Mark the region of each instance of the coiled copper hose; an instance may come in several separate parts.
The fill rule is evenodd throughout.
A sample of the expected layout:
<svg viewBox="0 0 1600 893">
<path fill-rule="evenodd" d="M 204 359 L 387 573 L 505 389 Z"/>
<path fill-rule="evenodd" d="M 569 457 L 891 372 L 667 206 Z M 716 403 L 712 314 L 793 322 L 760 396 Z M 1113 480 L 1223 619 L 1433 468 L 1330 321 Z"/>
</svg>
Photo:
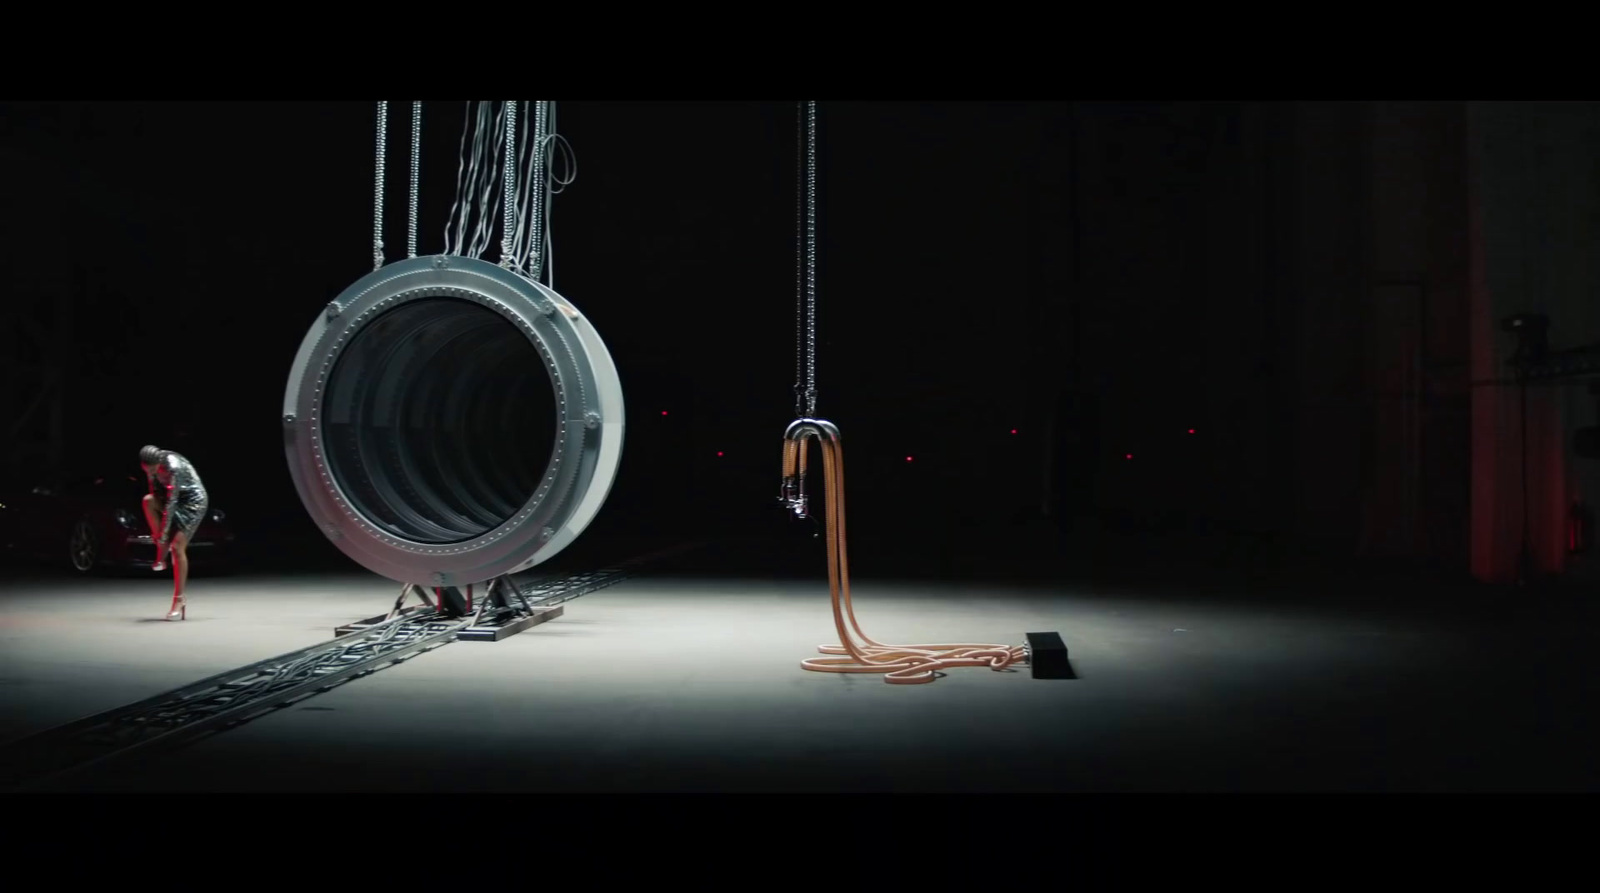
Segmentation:
<svg viewBox="0 0 1600 893">
<path fill-rule="evenodd" d="M 785 434 L 782 498 L 802 517 L 807 511 L 804 491 L 805 441 L 815 437 L 822 448 L 826 506 L 825 526 L 832 610 L 841 645 L 819 645 L 820 653 L 841 656 L 803 660 L 801 666 L 807 670 L 842 673 L 884 673 L 884 681 L 893 684 L 920 684 L 934 681 L 940 671 L 963 666 L 987 666 L 999 672 L 1027 659 L 1025 647 L 988 644 L 944 644 L 888 645 L 874 641 L 862 631 L 853 611 L 848 577 L 841 439 L 837 427 L 824 420 L 800 419 L 791 424 Z M 850 635 L 851 629 L 860 638 L 859 644 Z"/>
</svg>

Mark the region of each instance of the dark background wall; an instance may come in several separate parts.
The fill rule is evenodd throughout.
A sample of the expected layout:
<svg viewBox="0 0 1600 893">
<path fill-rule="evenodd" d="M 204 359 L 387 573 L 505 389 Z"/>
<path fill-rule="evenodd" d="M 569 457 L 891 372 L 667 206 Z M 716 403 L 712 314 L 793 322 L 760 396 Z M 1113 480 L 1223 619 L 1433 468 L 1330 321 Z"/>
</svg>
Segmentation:
<svg viewBox="0 0 1600 893">
<path fill-rule="evenodd" d="M 1575 503 L 1592 507 L 1600 494 L 1600 460 L 1576 456 L 1571 445 L 1576 428 L 1596 426 L 1600 403 L 1588 390 L 1594 377 L 1552 380 L 1528 388 L 1527 493 L 1523 496 L 1521 422 L 1516 388 L 1504 385 L 1505 365 L 1517 343 L 1498 330 L 1498 321 L 1514 314 L 1533 312 L 1548 316 L 1550 347 L 1600 346 L 1600 271 L 1593 257 L 1600 215 L 1596 159 L 1600 157 L 1600 105 L 1574 102 L 1481 102 L 1469 106 L 1475 256 L 1471 300 L 1473 380 L 1503 382 L 1473 388 L 1473 479 L 1471 559 L 1474 576 L 1503 580 L 1515 574 L 1526 502 L 1534 569 L 1578 580 L 1600 580 L 1595 552 L 1574 555 L 1566 549 L 1568 525 Z"/>
<path fill-rule="evenodd" d="M 1174 535 L 1202 549 L 1237 540 L 1335 556 L 1392 556 L 1464 572 L 1473 553 L 1503 549 L 1506 532 L 1472 514 L 1507 515 L 1482 464 L 1505 434 L 1470 381 L 1496 364 L 1492 316 L 1516 300 L 1475 298 L 1473 271 L 1523 262 L 1501 227 L 1523 195 L 1520 131 L 1458 103 L 824 103 L 819 109 L 819 413 L 841 425 L 848 444 L 851 530 L 859 537 L 958 547 L 979 532 L 1036 536 L 1042 548 Z M 373 113 L 372 103 L 7 104 L 0 108 L 0 236 L 13 270 L 4 286 L 9 469 L 20 479 L 52 465 L 129 465 L 143 442 L 174 446 L 197 460 L 215 496 L 258 542 L 319 541 L 294 495 L 282 455 L 278 415 L 290 362 L 314 314 L 371 266 Z M 556 124 L 577 153 L 577 179 L 553 204 L 555 286 L 593 319 L 620 364 L 630 415 L 622 472 L 603 518 L 633 528 L 782 529 L 774 501 L 782 429 L 794 415 L 795 105 L 785 102 L 628 103 L 561 101 Z M 421 253 L 438 252 L 454 189 L 463 103 L 425 104 Z M 391 103 L 388 257 L 403 256 L 406 103 Z M 1585 255 L 1588 233 L 1552 217 L 1542 250 Z M 1556 341 L 1600 339 L 1592 309 L 1559 317 Z M 1586 266 L 1570 261 L 1568 307 L 1595 307 Z M 1574 404 L 1548 437 L 1553 456 L 1580 414 Z M 1591 227 L 1593 188 L 1564 208 Z M 1547 509 L 1545 542 L 1559 540 L 1560 509 Z M 1541 158 L 1551 195 L 1571 184 Z M 1488 161 L 1473 161 L 1486 125 L 1495 133 Z M 1593 155 L 1570 149 L 1561 163 L 1583 167 Z M 1563 500 L 1586 486 L 1562 477 Z M 1589 121 L 1589 106 L 1557 114 Z M 1546 565 L 1570 563 L 1553 545 Z"/>
</svg>

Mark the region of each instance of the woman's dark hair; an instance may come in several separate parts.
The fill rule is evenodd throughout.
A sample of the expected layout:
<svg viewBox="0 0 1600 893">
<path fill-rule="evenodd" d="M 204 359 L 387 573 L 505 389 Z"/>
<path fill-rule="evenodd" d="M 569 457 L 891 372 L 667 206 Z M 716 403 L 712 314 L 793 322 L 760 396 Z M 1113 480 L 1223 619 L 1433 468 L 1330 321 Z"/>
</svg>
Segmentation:
<svg viewBox="0 0 1600 893">
<path fill-rule="evenodd" d="M 160 464 L 165 451 L 153 445 L 145 445 L 140 451 L 139 456 L 141 465 L 152 466 Z"/>
</svg>

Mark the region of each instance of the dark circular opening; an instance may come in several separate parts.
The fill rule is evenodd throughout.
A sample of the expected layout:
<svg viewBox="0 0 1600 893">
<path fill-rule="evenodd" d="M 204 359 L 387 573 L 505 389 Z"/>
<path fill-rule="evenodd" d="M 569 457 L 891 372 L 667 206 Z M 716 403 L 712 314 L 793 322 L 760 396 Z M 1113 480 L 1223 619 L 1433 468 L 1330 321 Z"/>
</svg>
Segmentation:
<svg viewBox="0 0 1600 893">
<path fill-rule="evenodd" d="M 469 300 L 438 298 L 411 301 L 379 315 L 353 334 L 329 375 L 320 412 L 326 461 L 339 489 L 368 522 L 402 539 L 429 544 L 459 543 L 479 537 L 511 518 L 533 496 L 548 463 L 556 431 L 554 392 L 549 373 L 536 347 L 509 319 Z"/>
</svg>

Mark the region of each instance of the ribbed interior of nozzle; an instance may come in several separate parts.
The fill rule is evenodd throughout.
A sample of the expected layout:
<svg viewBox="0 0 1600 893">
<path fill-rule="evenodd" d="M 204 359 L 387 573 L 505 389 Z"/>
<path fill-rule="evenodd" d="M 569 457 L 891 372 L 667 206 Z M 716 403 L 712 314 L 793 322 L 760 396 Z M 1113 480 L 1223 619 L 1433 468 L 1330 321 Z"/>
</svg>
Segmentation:
<svg viewBox="0 0 1600 893">
<path fill-rule="evenodd" d="M 351 335 L 328 377 L 319 411 L 326 464 L 348 502 L 371 524 L 407 541 L 430 544 L 460 543 L 479 537 L 508 521 L 533 497 L 548 464 L 556 431 L 555 398 L 550 375 L 536 347 L 510 320 L 474 302 L 453 298 L 427 298 L 407 302 L 376 317 Z"/>
</svg>

